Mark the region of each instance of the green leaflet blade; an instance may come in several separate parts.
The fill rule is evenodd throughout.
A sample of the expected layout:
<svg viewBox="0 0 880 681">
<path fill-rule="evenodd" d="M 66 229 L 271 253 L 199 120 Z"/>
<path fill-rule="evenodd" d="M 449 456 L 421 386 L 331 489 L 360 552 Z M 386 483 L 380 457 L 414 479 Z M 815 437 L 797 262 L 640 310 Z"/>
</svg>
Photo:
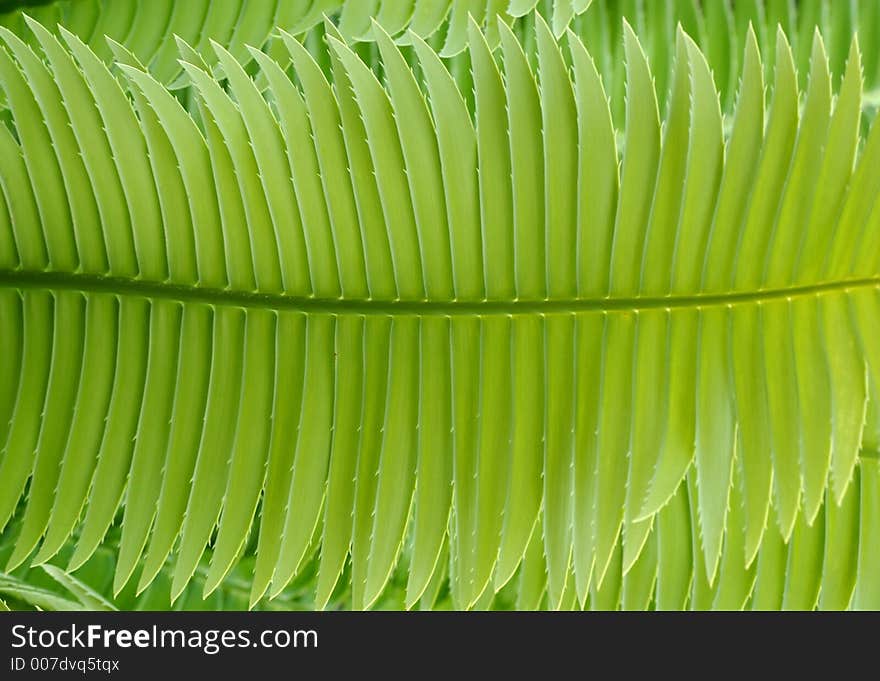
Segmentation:
<svg viewBox="0 0 880 681">
<path fill-rule="evenodd" d="M 332 438 L 335 362 L 332 352 L 335 322 L 334 318 L 328 315 L 306 316 L 305 372 L 302 408 L 291 482 L 289 487 L 285 521 L 279 556 L 272 582 L 272 595 L 276 596 L 297 573 L 305 558 L 319 519 L 324 498 Z"/>
<path fill-rule="evenodd" d="M 346 155 L 343 136 L 340 132 L 340 111 L 329 84 L 313 59 L 309 58 L 300 44 L 286 35 L 282 34 L 303 87 L 303 96 L 309 112 L 310 125 L 287 125 L 288 135 L 295 129 L 300 136 L 311 126 L 319 168 L 318 177 L 325 191 L 314 193 L 308 191 L 299 193 L 301 204 L 324 193 L 327 213 L 330 219 L 332 237 L 336 250 L 337 262 L 329 267 L 334 271 L 338 267 L 339 284 L 342 295 L 358 297 L 364 295 L 368 289 L 363 251 L 360 247 L 356 207 L 347 166 L 350 161 Z M 295 163 L 301 143 L 295 145 L 288 141 L 288 154 L 291 158 L 291 166 Z M 304 217 L 304 224 L 310 226 L 311 220 Z M 299 180 L 308 181 L 308 175 Z"/>
<path fill-rule="evenodd" d="M 800 284 L 812 280 L 822 271 L 836 232 L 831 226 L 838 218 L 843 205 L 845 191 L 853 172 L 854 161 L 858 143 L 858 122 L 861 112 L 862 83 L 860 55 L 857 44 L 854 40 L 847 64 L 846 72 L 837 98 L 828 133 L 828 140 L 811 208 L 809 221 L 800 238 L 800 248 L 794 271 L 794 282 Z"/>
<path fill-rule="evenodd" d="M 649 489 L 653 472 L 656 466 L 657 438 L 662 436 L 666 422 L 668 407 L 657 399 L 657 388 L 666 384 L 666 354 L 656 350 L 665 346 L 668 329 L 668 313 L 663 310 L 646 310 L 639 312 L 637 319 L 633 389 L 632 431 L 625 507 L 623 536 L 624 540 L 623 573 L 627 573 L 638 557 L 652 525 L 652 518 L 636 521 Z"/>
<path fill-rule="evenodd" d="M 741 610 L 745 607 L 754 586 L 755 574 L 755 563 L 748 564 L 745 555 L 746 526 L 744 521 L 743 470 L 741 462 L 736 462 L 730 493 L 729 509 L 723 551 L 717 577 L 717 589 L 712 608 L 718 610 Z"/>
<path fill-rule="evenodd" d="M 706 60 L 690 38 L 684 37 L 687 47 L 693 95 L 686 181 L 687 188 L 684 193 L 678 227 L 675 232 L 675 244 L 671 285 L 671 293 L 678 294 L 698 289 L 703 278 L 704 259 L 689 257 L 690 253 L 706 253 L 712 227 L 713 212 L 716 208 L 724 158 L 722 120 L 718 93 L 713 84 L 712 73 Z"/>
<path fill-rule="evenodd" d="M 816 193 L 822 165 L 822 156 L 827 148 L 832 94 L 827 60 L 821 39 L 817 33 L 814 44 L 808 90 L 791 168 L 775 229 L 770 242 L 764 274 L 765 285 L 771 288 L 779 288 L 791 282 L 792 253 L 798 246 L 798 241 L 804 224 L 810 221 L 810 201 L 804 199 Z"/>
<path fill-rule="evenodd" d="M 118 609 L 113 604 L 86 584 L 64 571 L 53 565 L 46 564 L 41 566 L 48 575 L 71 593 L 75 595 L 84 608 L 95 611 L 110 611 Z"/>
<path fill-rule="evenodd" d="M 658 571 L 657 532 L 650 532 L 637 559 L 623 577 L 621 602 L 623 610 L 648 610 L 653 600 Z M 650 529 L 650 521 L 646 521 Z"/>
<path fill-rule="evenodd" d="M 776 74 L 769 120 L 763 146 L 762 157 L 758 163 L 752 192 L 741 236 L 737 245 L 737 252 L 732 284 L 735 290 L 751 289 L 763 284 L 765 257 L 771 237 L 776 228 L 779 212 L 780 198 L 783 194 L 790 174 L 791 156 L 798 128 L 798 99 L 797 80 L 790 47 L 782 31 L 777 34 L 776 56 Z"/>
<path fill-rule="evenodd" d="M 183 518 L 177 559 L 172 584 L 172 601 L 176 600 L 195 570 L 219 518 L 229 475 L 230 452 L 241 413 L 244 356 L 245 314 L 240 310 L 233 308 L 219 308 L 214 312 L 212 362 L 203 430 L 195 463 L 189 497 Z"/>
<path fill-rule="evenodd" d="M 543 123 L 545 202 L 545 243 L 547 296 L 554 297 L 574 296 L 577 292 L 577 251 L 570 246 L 576 242 L 577 224 L 577 195 L 568 188 L 577 186 L 578 170 L 578 129 L 574 95 L 567 68 L 558 45 L 545 21 L 538 14 L 536 18 L 540 91 Z M 559 11 L 557 2 L 554 12 L 554 31 L 556 22 L 555 13 Z"/>
<path fill-rule="evenodd" d="M 685 608 L 692 576 L 693 557 L 691 543 L 692 530 L 686 484 L 682 484 L 666 506 L 658 512 L 655 522 L 658 547 L 658 570 L 655 597 L 656 609 L 661 610 L 681 610 Z"/>
<path fill-rule="evenodd" d="M 734 455 L 736 435 L 736 427 L 731 392 L 730 359 L 731 323 L 729 310 L 718 307 L 709 307 L 700 311 L 697 420 L 695 465 L 700 528 L 707 578 L 711 585 L 714 581 L 721 555 L 733 482 Z"/>
<path fill-rule="evenodd" d="M 880 569 L 880 551 L 875 540 L 878 527 L 880 527 L 880 496 L 877 491 L 880 487 L 880 467 L 876 458 L 863 457 L 860 463 L 860 536 L 857 575 L 852 607 L 858 610 L 876 610 L 880 605 L 880 588 L 875 577 Z"/>
<path fill-rule="evenodd" d="M 692 93 L 686 39 L 682 31 L 677 36 L 674 75 L 669 97 L 669 111 L 665 123 L 657 177 L 657 184 L 647 222 L 640 268 L 640 291 L 647 294 L 665 294 L 671 291 L 671 279 L 677 272 L 677 268 L 669 268 L 676 255 L 677 238 L 680 229 L 693 229 L 684 222 L 682 211 L 683 192 L 689 183 L 686 173 L 689 150 L 689 135 L 702 135 L 706 128 L 690 120 L 692 103 L 696 96 Z M 694 139 L 693 143 L 706 141 Z"/>
<path fill-rule="evenodd" d="M 424 254 L 420 244 L 406 176 L 405 163 L 390 101 L 386 92 L 369 69 L 346 47 L 333 38 L 329 38 L 331 47 L 342 63 L 351 82 L 367 134 L 367 138 L 391 247 L 399 295 L 403 297 L 424 297 L 426 284 L 423 264 Z"/>
<path fill-rule="evenodd" d="M 598 429 L 598 458 L 596 478 L 596 500 L 593 520 L 595 560 L 594 582 L 600 587 L 609 568 L 616 546 L 620 544 L 620 534 L 624 513 L 627 467 L 631 437 L 634 341 L 636 318 L 631 312 L 607 316 L 603 341 L 604 368 Z"/>
<path fill-rule="evenodd" d="M 385 316 L 366 317 L 364 346 L 365 362 L 364 393 L 374 396 L 364 404 L 361 425 L 361 444 L 355 481 L 356 485 L 351 558 L 352 566 L 352 608 L 364 609 L 367 604 L 365 593 L 371 553 L 374 512 L 377 489 L 378 474 L 389 382 L 389 351 L 391 319 Z"/>
<path fill-rule="evenodd" d="M 751 195 L 763 142 L 764 128 L 764 84 L 759 47 L 755 34 L 750 28 L 746 37 L 742 83 L 738 98 L 732 132 L 727 147 L 725 164 L 703 266 L 702 287 L 706 292 L 719 291 L 728 291 L 733 280 L 735 264 L 730 254 L 736 249 L 745 215 L 746 202 L 744 198 Z"/>
<path fill-rule="evenodd" d="M 513 208 L 511 193 L 511 169 L 510 146 L 507 133 L 507 103 L 497 63 L 476 23 L 472 20 L 469 27 L 469 42 L 473 73 L 476 105 L 475 124 L 477 137 L 479 190 L 482 223 L 485 294 L 488 298 L 509 298 L 517 294 L 515 274 L 515 241 L 513 229 Z"/>
<path fill-rule="evenodd" d="M 475 473 L 477 478 L 476 519 L 474 542 L 474 593 L 481 593 L 487 588 L 498 559 L 502 538 L 503 510 L 509 486 L 511 462 L 508 452 L 514 420 L 511 369 L 512 365 L 511 318 L 494 316 L 483 318 L 481 322 L 481 338 L 482 360 L 480 383 L 481 389 L 479 413 L 483 421 L 480 429 Z"/>
<path fill-rule="evenodd" d="M 431 253 L 431 257 L 424 259 L 425 290 L 428 297 L 440 299 L 452 298 L 454 289 L 450 240 L 445 211 L 444 188 L 436 137 L 426 102 L 413 74 L 400 51 L 393 43 L 388 35 L 374 21 L 374 27 L 386 74 L 392 107 L 405 163 L 406 173 L 422 253 Z"/>
<path fill-rule="evenodd" d="M 641 265 L 639 254 L 654 190 L 660 147 L 660 126 L 657 102 L 650 70 L 646 57 L 631 26 L 625 22 L 624 33 L 627 74 L 627 105 L 626 138 L 622 164 L 621 186 L 610 258 L 610 273 L 607 291 L 608 295 L 625 295 L 635 293 Z"/>
<path fill-rule="evenodd" d="M 129 130 L 138 128 L 134 112 L 119 83 L 91 50 L 77 38 L 62 27 L 60 32 L 82 68 L 85 78 L 92 90 L 119 174 L 119 178 L 130 213 L 131 227 L 140 275 L 152 279 L 163 279 L 167 274 L 167 268 L 164 233 L 159 202 L 143 136 L 127 134 Z"/>
<path fill-rule="evenodd" d="M 674 494 L 687 472 L 695 455 L 697 409 L 697 340 L 699 324 L 699 314 L 694 310 L 683 308 L 670 314 L 668 335 L 666 346 L 669 383 L 668 394 L 669 413 L 666 433 L 648 494 L 637 520 L 642 520 L 658 512 Z"/>
<path fill-rule="evenodd" d="M 516 106 L 507 106 L 512 178 L 513 224 L 514 231 L 516 288 L 518 295 L 525 299 L 539 299 L 546 296 L 546 242 L 544 218 L 543 141 L 542 137 L 543 123 L 540 97 L 535 79 L 523 49 L 509 27 L 503 24 L 499 27 L 504 68 L 507 102 L 517 102 Z"/>
<path fill-rule="evenodd" d="M 335 245 L 321 247 L 310 244 L 308 251 L 298 225 L 290 225 L 291 217 L 296 213 L 297 203 L 292 186 L 286 176 L 287 164 L 283 148 L 283 138 L 280 127 L 273 118 L 268 103 L 261 97 L 254 83 L 234 57 L 214 42 L 213 47 L 228 78 L 245 126 L 265 198 L 271 220 L 271 240 L 277 244 L 282 279 L 287 290 L 299 293 L 307 291 L 302 270 L 308 268 L 312 271 L 311 292 L 317 296 L 332 297 L 340 294 L 340 283 L 336 268 Z M 257 256 L 255 267 L 261 269 L 259 248 L 255 243 L 254 252 Z M 237 167 L 239 173 L 246 172 Z M 261 236 L 257 232 L 255 240 Z"/>
<path fill-rule="evenodd" d="M 92 443 L 101 442 L 108 417 L 116 355 L 119 350 L 118 337 L 118 302 L 111 296 L 93 295 L 88 297 L 86 304 L 86 327 L 83 345 L 82 374 L 74 403 L 74 413 L 60 468 L 53 506 L 44 540 L 34 562 L 43 563 L 59 551 L 79 518 L 97 462 L 96 449 Z M 87 400 L 91 408 L 81 408 Z"/>
<path fill-rule="evenodd" d="M 608 101 L 594 60 L 586 51 L 582 43 L 569 32 L 568 39 L 572 56 L 578 121 L 578 290 L 581 295 L 600 295 L 604 293 L 607 280 L 618 188 L 618 157 L 615 133 Z"/>
<path fill-rule="evenodd" d="M 212 311 L 206 306 L 183 306 L 178 355 L 176 384 L 173 395 L 173 405 L 170 419 L 171 429 L 162 466 L 162 456 L 155 451 L 144 452 L 144 456 L 152 458 L 161 468 L 161 490 L 158 497 L 149 498 L 147 509 L 156 515 L 137 590 L 142 591 L 160 570 L 173 546 L 182 525 L 203 426 L 210 375 L 213 319 Z M 167 402 L 171 397 L 166 394 L 161 397 Z M 134 554 L 132 564 L 139 557 Z"/>
<path fill-rule="evenodd" d="M 62 291 L 54 295 L 54 319 L 51 352 L 51 367 L 43 406 L 39 439 L 28 453 L 32 470 L 28 500 L 22 523 L 22 527 L 6 569 L 12 570 L 26 559 L 46 530 L 57 485 L 73 414 L 78 386 L 82 375 L 83 345 L 86 332 L 86 302 L 83 295 L 77 292 Z"/>
<path fill-rule="evenodd" d="M 22 307 L 22 344 L 21 375 L 10 427 L 3 449 L 3 454 L 0 466 L 0 527 L 6 527 L 13 513 L 34 465 L 33 456 L 37 446 L 40 430 L 42 410 L 33 409 L 32 405 L 45 403 L 50 377 L 50 368 L 53 356 L 52 338 L 55 321 L 55 299 L 50 292 L 32 291 L 23 294 Z"/>
<path fill-rule="evenodd" d="M 545 387 L 543 355 L 544 337 L 541 319 L 520 316 L 512 319 L 511 335 L 512 349 L 512 378 L 513 414 L 517 415 L 512 421 L 509 489 L 504 506 L 502 534 L 495 577 L 496 590 L 509 581 L 529 549 L 530 536 L 543 533 L 542 526 L 536 526 L 542 497 L 541 473 L 543 465 L 544 412 Z M 588 532 L 590 524 L 585 524 Z"/>
<path fill-rule="evenodd" d="M 272 411 L 272 426 L 268 451 L 266 479 L 262 502 L 259 536 L 249 603 L 251 608 L 261 598 L 269 586 L 280 554 L 295 454 L 295 445 L 301 425 L 300 417 L 303 399 L 306 352 L 306 315 L 294 312 L 280 312 L 277 320 L 274 346 L 276 357 Z"/>
<path fill-rule="evenodd" d="M 390 575 L 401 548 L 412 501 L 417 459 L 418 389 L 418 346 L 419 328 L 417 318 L 398 317 L 392 321 L 389 348 L 389 388 L 379 463 L 371 542 L 365 583 L 364 604 L 368 608 L 380 594 Z"/>
<path fill-rule="evenodd" d="M 140 410 L 128 478 L 128 489 L 126 494 L 121 536 L 113 588 L 115 594 L 119 593 L 135 569 L 145 545 L 154 518 L 162 484 L 162 466 L 165 458 L 156 454 L 166 451 L 171 428 L 171 418 L 176 376 L 178 371 L 178 355 L 181 333 L 181 305 L 167 301 L 156 301 L 150 304 L 149 342 L 144 393 Z M 80 554 L 75 554 L 72 564 L 78 562 Z"/>
<path fill-rule="evenodd" d="M 574 366 L 574 315 L 555 315 L 544 318 L 544 356 L 546 381 L 543 482 L 544 486 L 544 541 L 548 572 L 548 596 L 550 609 L 559 609 L 570 575 L 572 546 L 573 508 L 574 433 L 571 427 L 574 417 L 574 377 L 570 368 Z M 595 522 L 600 523 L 596 543 L 598 547 L 614 546 L 620 527 L 610 527 L 604 522 L 603 511 L 608 510 L 612 526 L 614 509 L 609 499 L 609 506 L 597 508 Z M 600 464 L 598 486 L 605 485 L 609 490 L 609 497 L 616 499 L 618 479 L 621 464 L 619 460 L 604 471 Z M 613 429 L 610 438 L 621 434 Z M 598 560 L 604 560 L 606 555 L 599 553 Z M 622 514 L 622 499 L 617 502 Z M 614 454 L 622 458 L 623 451 Z M 600 562 L 600 569 L 604 570 L 604 562 Z M 625 476 L 625 458 L 622 462 Z M 605 501 L 604 496 L 599 496 L 600 501 Z"/>
<path fill-rule="evenodd" d="M 822 575 L 825 523 L 821 510 L 810 526 L 805 513 L 800 514 L 790 541 L 786 574 L 786 582 L 783 597 L 782 608 L 786 610 L 814 610 L 818 601 Z"/>
<path fill-rule="evenodd" d="M 408 607 L 412 607 L 416 600 L 428 592 L 438 573 L 442 571 L 439 561 L 443 560 L 446 532 L 451 508 L 453 475 L 452 436 L 452 389 L 450 368 L 449 320 L 441 318 L 426 318 L 421 321 L 420 358 L 420 400 L 418 459 L 414 504 L 414 534 L 406 599 Z"/>
<path fill-rule="evenodd" d="M 833 423 L 831 382 L 826 355 L 828 351 L 824 346 L 819 304 L 809 305 L 805 302 L 792 308 L 792 336 L 797 364 L 798 404 L 809 405 L 810 418 L 802 421 L 803 430 L 800 445 L 804 513 L 807 524 L 812 524 L 820 510 L 827 485 L 832 455 L 832 437 Z"/>
<path fill-rule="evenodd" d="M 831 381 L 832 427 L 832 450 L 829 486 L 834 495 L 834 500 L 839 506 L 852 479 L 864 431 L 868 397 L 866 372 L 864 362 L 860 357 L 859 343 L 852 310 L 858 308 L 851 302 L 863 298 L 863 294 L 858 296 L 842 295 L 825 296 L 822 300 L 822 313 Z M 871 320 L 872 314 L 863 307 L 862 311 L 868 313 L 859 319 Z"/>
<path fill-rule="evenodd" d="M 205 596 L 218 586 L 242 550 L 250 529 L 264 483 L 267 453 L 269 449 L 276 360 L 274 350 L 276 316 L 273 312 L 262 310 L 248 310 L 245 320 L 241 398 L 234 439 L 226 450 L 229 454 L 229 469 L 222 504 L 222 511 L 210 565 L 204 588 Z M 205 499 L 205 495 L 200 495 L 200 501 Z"/>
<path fill-rule="evenodd" d="M 316 603 L 321 607 L 326 607 L 342 571 L 350 549 L 351 542 L 356 470 L 360 443 L 360 419 L 364 397 L 363 386 L 363 341 L 364 321 L 361 316 L 339 317 L 336 327 L 334 350 L 338 368 L 335 373 L 333 437 L 328 476 L 324 517 L 320 567 L 316 592 Z"/>
<path fill-rule="evenodd" d="M 792 322 L 791 301 L 774 302 L 762 307 L 760 316 L 764 347 L 764 373 L 766 389 L 773 475 L 774 504 L 777 511 L 777 522 L 785 540 L 791 536 L 801 505 L 800 438 L 802 419 L 806 417 L 797 401 L 792 397 L 797 395 L 797 372 L 790 330 Z"/>
<path fill-rule="evenodd" d="M 775 524 L 771 524 L 768 528 L 757 556 L 755 585 L 750 604 L 751 609 L 772 611 L 779 610 L 782 605 L 784 591 L 788 549 L 780 531 Z"/>
<path fill-rule="evenodd" d="M 68 567 L 68 572 L 78 568 L 90 557 L 104 537 L 120 504 L 126 479 L 131 469 L 140 409 L 147 390 L 146 382 L 150 334 L 150 311 L 148 303 L 142 300 L 122 300 L 119 307 L 119 338 L 116 354 L 115 381 L 109 407 L 107 422 L 101 443 L 85 516 L 76 549 Z"/>
</svg>

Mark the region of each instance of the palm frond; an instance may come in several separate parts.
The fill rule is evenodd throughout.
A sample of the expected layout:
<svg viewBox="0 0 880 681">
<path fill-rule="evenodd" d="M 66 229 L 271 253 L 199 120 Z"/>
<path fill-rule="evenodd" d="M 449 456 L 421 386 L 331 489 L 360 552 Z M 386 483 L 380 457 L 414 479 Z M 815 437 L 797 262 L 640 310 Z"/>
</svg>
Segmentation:
<svg viewBox="0 0 880 681">
<path fill-rule="evenodd" d="M 414 36 L 414 66 L 376 23 L 383 80 L 330 28 L 328 70 L 288 33 L 282 62 L 255 51 L 257 75 L 218 43 L 213 46 L 224 80 L 182 47 L 198 115 L 193 115 L 121 44 L 113 70 L 73 32 L 52 33 L 30 21 L 39 57 L 9 31 L 2 34 L 0 85 L 11 108 L 11 126 L 0 125 L 0 375 L 0 520 L 20 519 L 7 569 L 50 561 L 76 536 L 69 572 L 89 560 L 121 508 L 123 518 L 113 589 L 120 592 L 140 567 L 137 588 L 147 588 L 173 554 L 170 597 L 184 593 L 207 554 L 206 594 L 218 588 L 243 555 L 253 563 L 250 603 L 274 595 L 314 565 L 317 605 L 327 604 L 342 578 L 350 585 L 352 607 L 371 607 L 405 567 L 407 607 L 448 587 L 454 607 L 487 607 L 511 583 L 519 607 L 877 607 L 878 460 L 877 351 L 880 215 L 880 125 L 860 145 L 861 53 L 853 42 L 836 101 L 824 40 L 816 35 L 804 91 L 785 32 L 777 33 L 768 112 L 758 35 L 746 32 L 741 85 L 729 134 L 725 134 L 718 89 L 703 51 L 683 30 L 676 33 L 668 109 L 661 115 L 646 54 L 633 30 L 623 23 L 627 119 L 618 134 L 596 62 L 575 34 L 562 45 L 536 15 L 535 66 L 515 33 L 499 23 L 497 53 L 474 21 L 466 38 L 474 88 L 472 108 L 435 50 Z M 253 525 L 257 548 L 245 544 Z"/>
</svg>

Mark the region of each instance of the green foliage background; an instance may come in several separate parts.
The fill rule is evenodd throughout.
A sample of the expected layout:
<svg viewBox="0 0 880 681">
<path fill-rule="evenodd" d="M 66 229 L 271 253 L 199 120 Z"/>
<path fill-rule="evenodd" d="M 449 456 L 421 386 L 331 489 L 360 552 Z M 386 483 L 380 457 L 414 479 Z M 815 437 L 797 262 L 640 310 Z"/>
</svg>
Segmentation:
<svg viewBox="0 0 880 681">
<path fill-rule="evenodd" d="M 874 124 L 880 75 L 880 3 L 875 0 L 593 0 L 279 0 L 265 3 L 156 0 L 61 0 L 0 4 L 0 564 L 0 603 L 17 608 L 486 608 L 831 609 L 880 607 L 880 410 L 875 396 L 880 385 L 880 126 Z"/>
</svg>

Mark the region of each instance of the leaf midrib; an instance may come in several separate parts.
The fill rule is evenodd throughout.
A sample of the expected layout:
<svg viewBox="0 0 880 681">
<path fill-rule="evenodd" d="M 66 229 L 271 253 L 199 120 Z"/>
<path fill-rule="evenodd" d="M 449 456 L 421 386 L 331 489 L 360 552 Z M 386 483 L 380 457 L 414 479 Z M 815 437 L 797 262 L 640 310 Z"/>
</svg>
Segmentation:
<svg viewBox="0 0 880 681">
<path fill-rule="evenodd" d="M 330 299 L 212 288 L 127 278 L 78 273 L 13 270 L 0 270 L 0 288 L 66 290 L 188 302 L 262 309 L 288 310 L 309 313 L 349 314 L 390 316 L 399 315 L 438 315 L 545 314 L 594 311 L 636 311 L 646 309 L 674 309 L 757 304 L 786 299 L 794 299 L 873 288 L 880 289 L 880 276 L 839 280 L 817 284 L 751 291 L 710 294 L 600 298 L 577 298 L 534 300 L 488 300 L 466 301 Z"/>
</svg>

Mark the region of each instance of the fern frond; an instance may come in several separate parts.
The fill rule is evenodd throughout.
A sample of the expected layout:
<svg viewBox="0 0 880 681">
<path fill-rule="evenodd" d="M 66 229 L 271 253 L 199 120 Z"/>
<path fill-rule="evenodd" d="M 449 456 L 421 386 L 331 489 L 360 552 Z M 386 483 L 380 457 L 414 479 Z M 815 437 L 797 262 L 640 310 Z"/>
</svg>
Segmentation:
<svg viewBox="0 0 880 681">
<path fill-rule="evenodd" d="M 20 519 L 8 567 L 48 562 L 75 536 L 71 570 L 90 559 L 118 511 L 124 514 L 113 588 L 121 592 L 141 564 L 136 589 L 146 589 L 173 554 L 170 597 L 184 594 L 207 554 L 206 594 L 221 586 L 243 555 L 253 562 L 250 602 L 276 595 L 313 566 L 318 604 L 326 605 L 342 579 L 356 608 L 373 607 L 403 570 L 406 606 L 434 602 L 445 579 L 455 607 L 488 607 L 510 583 L 520 607 L 877 607 L 877 406 L 880 365 L 875 339 L 880 319 L 880 126 L 874 125 L 860 148 L 861 52 L 853 41 L 836 101 L 828 52 L 816 36 L 804 90 L 786 33 L 777 32 L 765 126 L 764 68 L 756 32 L 746 32 L 743 76 L 729 134 L 725 134 L 719 91 L 706 54 L 684 30 L 677 31 L 668 108 L 662 114 L 647 54 L 629 23 L 623 23 L 627 118 L 617 132 L 595 60 L 573 32 L 563 44 L 538 14 L 534 64 L 513 31 L 497 25 L 501 49 L 494 52 L 475 21 L 466 32 L 474 93 L 462 92 L 434 49 L 413 37 L 413 67 L 379 24 L 373 24 L 383 79 L 329 28 L 327 69 L 295 38 L 283 34 L 284 59 L 253 52 L 258 74 L 218 42 L 211 46 L 225 76 L 221 82 L 197 49 L 183 46 L 183 67 L 192 81 L 193 115 L 122 45 L 111 70 L 74 32 L 51 33 L 31 21 L 40 58 L 10 32 L 0 34 L 0 86 L 10 104 L 11 125 L 0 125 L 0 372 L 0 526 Z"/>
</svg>

